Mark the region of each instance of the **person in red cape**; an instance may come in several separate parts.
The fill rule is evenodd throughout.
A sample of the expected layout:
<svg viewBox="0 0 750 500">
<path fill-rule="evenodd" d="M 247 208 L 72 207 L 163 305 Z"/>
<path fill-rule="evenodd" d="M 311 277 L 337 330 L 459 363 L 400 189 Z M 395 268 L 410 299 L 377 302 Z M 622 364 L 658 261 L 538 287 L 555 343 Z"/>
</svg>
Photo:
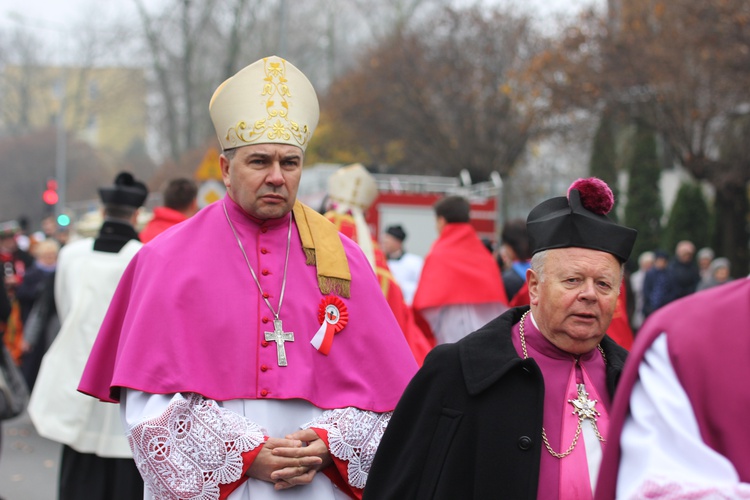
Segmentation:
<svg viewBox="0 0 750 500">
<path fill-rule="evenodd" d="M 377 451 L 363 500 L 496 498 L 560 500 L 592 498 L 602 451 L 607 446 L 609 405 L 628 353 L 605 334 L 617 307 L 624 266 L 635 242 L 636 230 L 616 224 L 606 216 L 615 201 L 608 186 L 597 178 L 577 180 L 565 196 L 545 200 L 528 214 L 527 225 L 532 260 L 527 275 L 530 305 L 512 309 L 457 342 L 439 345 L 432 350 L 402 396 Z"/>
<path fill-rule="evenodd" d="M 416 323 L 411 309 L 405 302 L 401 288 L 394 278 L 388 266 L 384 252 L 373 237 L 365 220 L 363 211 L 370 207 L 378 194 L 375 178 L 360 164 L 353 164 L 341 168 L 330 177 L 328 183 L 328 197 L 331 208 L 324 214 L 337 228 L 343 234 L 357 242 L 362 248 L 371 264 L 388 303 L 401 328 L 418 364 L 422 365 L 424 358 L 433 346 Z"/>
<path fill-rule="evenodd" d="M 469 222 L 470 208 L 468 200 L 461 196 L 447 196 L 436 202 L 434 208 L 439 236 L 426 256 L 412 306 L 415 312 L 429 328 L 429 336 L 434 337 L 437 344 L 454 342 L 482 326 L 508 309 L 508 302 L 499 267 L 492 255 L 484 245 Z"/>
</svg>

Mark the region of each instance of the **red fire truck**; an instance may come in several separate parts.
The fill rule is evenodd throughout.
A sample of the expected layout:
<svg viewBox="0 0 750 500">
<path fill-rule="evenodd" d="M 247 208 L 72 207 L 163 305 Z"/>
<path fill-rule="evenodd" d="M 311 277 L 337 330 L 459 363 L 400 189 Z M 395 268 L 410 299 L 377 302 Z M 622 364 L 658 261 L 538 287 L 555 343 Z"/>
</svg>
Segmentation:
<svg viewBox="0 0 750 500">
<path fill-rule="evenodd" d="M 494 244 L 497 239 L 500 225 L 499 206 L 502 184 L 499 175 L 493 175 L 489 181 L 472 184 L 467 171 L 462 173 L 459 177 L 450 177 L 415 175 L 374 174 L 378 184 L 379 195 L 365 214 L 373 235 L 381 235 L 388 226 L 399 223 L 404 229 L 407 235 L 404 245 L 410 252 L 424 256 L 437 236 L 435 217 L 432 207 L 436 201 L 444 196 L 456 194 L 464 196 L 471 202 L 471 223 L 475 227 L 480 238 L 488 240 Z M 317 209 L 324 203 L 328 177 L 340 166 L 336 165 L 317 165 L 305 170 L 298 195 L 298 199 Z"/>
</svg>

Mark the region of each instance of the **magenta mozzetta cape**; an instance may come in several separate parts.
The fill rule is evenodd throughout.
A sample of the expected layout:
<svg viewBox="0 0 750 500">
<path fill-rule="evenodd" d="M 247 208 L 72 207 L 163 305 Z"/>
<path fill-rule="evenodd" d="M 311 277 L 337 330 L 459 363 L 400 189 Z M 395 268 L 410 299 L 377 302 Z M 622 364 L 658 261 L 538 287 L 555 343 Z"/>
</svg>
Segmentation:
<svg viewBox="0 0 750 500">
<path fill-rule="evenodd" d="M 737 471 L 742 482 L 750 482 L 750 428 L 745 417 L 750 411 L 750 391 L 736 389 L 750 381 L 750 333 L 747 328 L 750 323 L 750 279 L 741 279 L 730 283 L 690 295 L 659 309 L 649 317 L 638 334 L 623 371 L 610 415 L 610 430 L 597 485 L 596 499 L 603 500 L 614 498 L 621 452 L 620 439 L 623 426 L 629 411 L 629 403 L 633 387 L 638 378 L 638 369 L 646 351 L 662 333 L 666 333 L 670 362 L 689 399 L 704 442 L 731 462 Z"/>
<path fill-rule="evenodd" d="M 309 342 L 321 325 L 317 314 L 324 296 L 318 288 L 315 266 L 307 265 L 295 223 L 292 227 L 288 274 L 280 316 L 285 332 L 294 332 L 294 341 L 285 343 L 288 366 L 279 368 L 275 343 L 264 341 L 264 332 L 273 330 L 272 314 L 258 290 L 221 207 L 224 202 L 263 289 L 275 310 L 279 305 L 290 216 L 265 222 L 251 218 L 227 196 L 162 234 L 141 249 L 123 275 L 84 371 L 79 390 L 105 401 L 117 402 L 121 386 L 153 394 L 194 392 L 219 401 L 235 399 L 304 399 L 323 409 L 351 407 L 380 412 L 392 410 L 417 367 L 413 357 L 364 255 L 353 241 L 341 236 L 352 275 L 350 298 L 341 298 L 348 311 L 348 324 L 334 339 L 328 356 L 320 353 Z"/>
</svg>

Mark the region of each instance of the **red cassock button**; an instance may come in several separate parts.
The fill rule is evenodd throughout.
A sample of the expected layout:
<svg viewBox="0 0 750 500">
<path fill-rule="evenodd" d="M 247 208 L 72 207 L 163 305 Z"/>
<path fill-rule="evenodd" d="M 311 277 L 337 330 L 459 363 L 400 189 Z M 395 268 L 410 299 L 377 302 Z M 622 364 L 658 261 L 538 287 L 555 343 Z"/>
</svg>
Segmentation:
<svg viewBox="0 0 750 500">
<path fill-rule="evenodd" d="M 261 342 L 261 346 L 263 347 L 267 347 L 269 344 L 269 342 L 264 340 Z"/>
<path fill-rule="evenodd" d="M 263 269 L 261 273 L 264 276 L 266 276 L 270 274 L 270 271 L 267 269 Z"/>
<path fill-rule="evenodd" d="M 268 391 L 264 389 L 262 390 L 261 390 L 260 394 L 262 397 L 266 397 L 268 395 Z"/>
<path fill-rule="evenodd" d="M 268 366 L 264 364 L 265 365 L 261 365 L 260 369 L 262 372 L 266 372 L 268 370 Z"/>
<path fill-rule="evenodd" d="M 263 295 L 264 298 L 269 298 L 270 295 L 266 292 L 264 292 Z"/>
<path fill-rule="evenodd" d="M 269 251 L 265 248 L 262 248 L 261 250 L 261 254 L 267 254 L 268 252 Z"/>
<path fill-rule="evenodd" d="M 269 318 L 265 317 L 263 317 L 262 320 L 263 323 L 267 323 L 269 322 Z"/>
</svg>

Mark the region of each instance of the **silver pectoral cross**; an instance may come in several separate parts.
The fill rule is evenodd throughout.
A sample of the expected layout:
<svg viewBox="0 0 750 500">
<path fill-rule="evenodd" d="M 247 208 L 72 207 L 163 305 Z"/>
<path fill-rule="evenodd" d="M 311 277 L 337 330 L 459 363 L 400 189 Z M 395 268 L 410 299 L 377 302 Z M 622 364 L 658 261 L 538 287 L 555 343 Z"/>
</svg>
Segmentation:
<svg viewBox="0 0 750 500">
<path fill-rule="evenodd" d="M 294 342 L 294 336 L 293 332 L 283 332 L 282 321 L 279 319 L 273 319 L 274 329 L 272 333 L 268 331 L 264 332 L 266 341 L 274 341 L 277 346 L 277 352 L 278 366 L 287 366 L 287 359 L 284 345 L 285 341 Z"/>
</svg>

